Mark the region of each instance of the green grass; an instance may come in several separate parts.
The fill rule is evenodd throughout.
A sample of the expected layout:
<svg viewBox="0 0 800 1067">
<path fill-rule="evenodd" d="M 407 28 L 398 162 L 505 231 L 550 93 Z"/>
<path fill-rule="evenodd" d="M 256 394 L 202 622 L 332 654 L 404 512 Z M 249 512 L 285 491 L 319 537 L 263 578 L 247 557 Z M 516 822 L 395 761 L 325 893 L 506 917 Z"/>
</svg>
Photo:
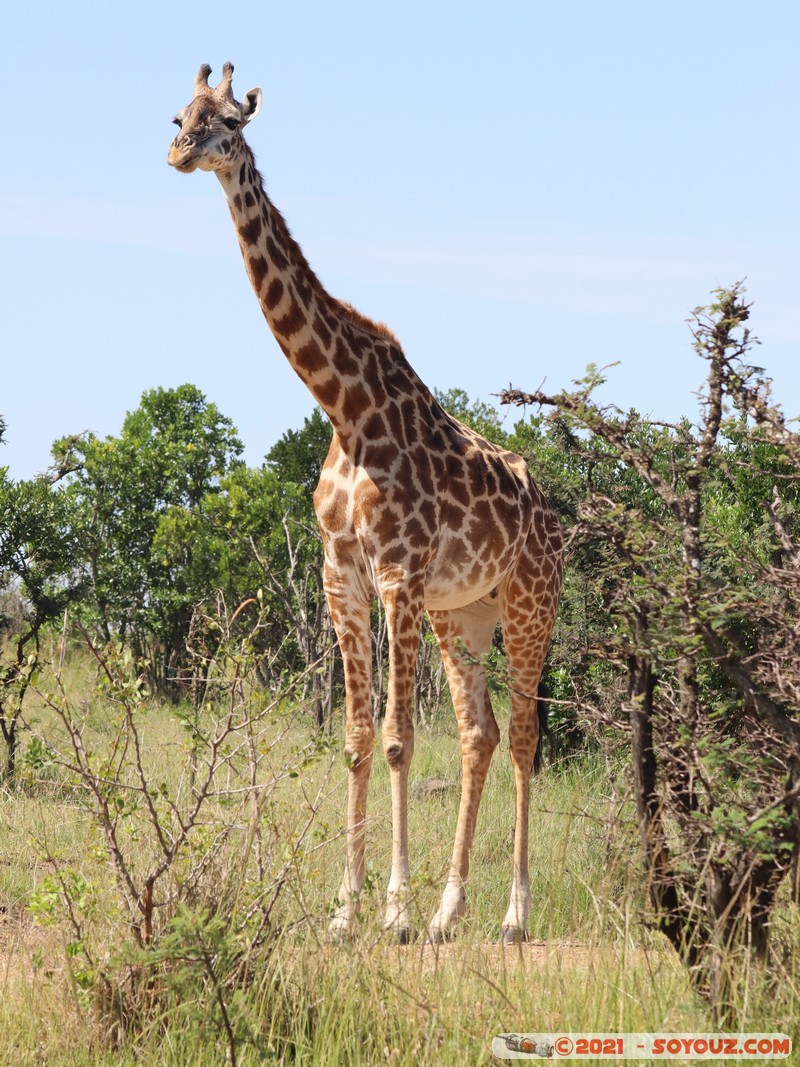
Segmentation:
<svg viewBox="0 0 800 1067">
<path fill-rule="evenodd" d="M 147 954 L 133 951 L 125 902 L 113 874 L 100 828 L 75 777 L 57 766 L 40 767 L 16 793 L 0 796 L 0 1064 L 224 1064 L 231 1026 L 238 1063 L 383 1064 L 489 1064 L 492 1036 L 500 1031 L 706 1031 L 716 1029 L 666 942 L 648 928 L 634 822 L 619 781 L 599 759 L 586 757 L 538 776 L 531 788 L 532 939 L 546 944 L 501 948 L 496 943 L 510 884 L 514 786 L 506 742 L 496 752 L 483 799 L 473 851 L 467 914 L 456 941 L 437 950 L 420 942 L 401 948 L 390 945 L 380 927 L 381 906 L 389 871 L 391 834 L 388 772 L 378 744 L 370 788 L 367 851 L 369 873 L 355 938 L 337 946 L 325 941 L 326 920 L 342 874 L 346 772 L 338 744 L 315 748 L 307 717 L 278 708 L 259 725 L 257 779 L 267 790 L 255 837 L 245 755 L 230 756 L 188 850 L 159 885 L 154 942 Z M 744 970 L 739 1002 L 743 1029 L 793 1032 L 800 984 L 796 911 L 786 903 L 776 914 L 776 950 L 768 970 Z M 458 793 L 450 792 L 410 802 L 413 915 L 423 930 L 442 890 L 452 848 Z M 191 799 L 186 731 L 174 709 L 147 700 L 137 711 L 147 779 L 181 806 Z M 94 670 L 81 660 L 71 667 L 67 687 L 98 760 L 113 746 L 119 724 L 117 705 L 94 690 Z M 411 778 L 460 779 L 460 753 L 454 725 L 446 720 L 433 731 L 419 731 Z M 143 872 L 158 854 L 150 826 L 139 808 L 121 822 L 121 839 L 133 871 Z M 53 743 L 64 744 L 64 727 L 41 705 L 30 708 L 37 729 Z M 55 876 L 70 885 L 80 933 L 66 914 Z M 265 900 L 273 901 L 267 925 L 254 934 Z M 208 867 L 192 882 L 190 873 L 209 856 Z M 199 945 L 206 945 L 211 971 L 199 959 Z"/>
</svg>

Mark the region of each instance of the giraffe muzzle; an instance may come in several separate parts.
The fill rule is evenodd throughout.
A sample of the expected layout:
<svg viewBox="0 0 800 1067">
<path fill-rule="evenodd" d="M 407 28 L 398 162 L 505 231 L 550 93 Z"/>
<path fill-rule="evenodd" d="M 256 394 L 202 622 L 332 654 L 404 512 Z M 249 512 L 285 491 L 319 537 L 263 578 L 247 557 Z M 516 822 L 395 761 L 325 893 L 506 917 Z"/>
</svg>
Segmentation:
<svg viewBox="0 0 800 1067">
<path fill-rule="evenodd" d="M 182 171 L 194 169 L 198 155 L 196 142 L 193 138 L 179 135 L 171 144 L 168 152 L 167 161 L 170 166 Z"/>
</svg>

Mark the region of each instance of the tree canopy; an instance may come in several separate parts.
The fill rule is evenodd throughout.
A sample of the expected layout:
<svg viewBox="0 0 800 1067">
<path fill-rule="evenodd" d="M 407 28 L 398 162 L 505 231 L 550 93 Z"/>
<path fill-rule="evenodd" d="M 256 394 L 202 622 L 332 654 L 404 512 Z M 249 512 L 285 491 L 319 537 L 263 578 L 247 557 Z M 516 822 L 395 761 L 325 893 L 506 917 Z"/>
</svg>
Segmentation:
<svg viewBox="0 0 800 1067">
<path fill-rule="evenodd" d="M 547 670 L 553 730 L 564 748 L 597 747 L 628 751 L 645 867 L 655 919 L 689 964 L 698 983 L 723 1007 L 727 998 L 722 948 L 735 942 L 763 952 L 777 889 L 794 862 L 793 891 L 798 895 L 800 811 L 800 437 L 772 401 L 767 378 L 750 363 L 749 307 L 736 286 L 693 315 L 694 346 L 707 371 L 698 416 L 669 424 L 596 402 L 596 390 L 605 376 L 594 367 L 572 388 L 552 395 L 506 390 L 502 402 L 531 404 L 533 411 L 509 426 L 500 410 L 457 387 L 436 395 L 443 407 L 487 438 L 524 456 L 567 530 L 568 556 L 560 610 Z M 297 679 L 318 726 L 329 726 L 341 684 L 322 581 L 322 550 L 311 499 L 331 440 L 332 428 L 319 410 L 278 440 L 259 467 L 247 467 L 234 424 L 193 385 L 146 391 L 115 437 L 68 437 L 54 444 L 55 467 L 48 476 L 16 483 L 0 467 L 0 723 L 8 751 L 7 774 L 13 774 L 21 709 L 44 631 L 69 617 L 98 642 L 129 648 L 160 692 L 178 701 L 215 655 L 214 605 L 220 598 L 231 608 L 257 601 L 261 620 L 246 639 L 260 662 L 258 685 L 279 692 L 287 677 Z M 434 640 L 424 631 L 416 687 L 417 714 L 427 719 L 442 703 L 442 668 Z M 374 715 L 380 716 L 387 667 L 384 619 L 379 604 L 373 613 Z M 492 671 L 504 672 L 500 637 L 490 653 Z"/>
</svg>

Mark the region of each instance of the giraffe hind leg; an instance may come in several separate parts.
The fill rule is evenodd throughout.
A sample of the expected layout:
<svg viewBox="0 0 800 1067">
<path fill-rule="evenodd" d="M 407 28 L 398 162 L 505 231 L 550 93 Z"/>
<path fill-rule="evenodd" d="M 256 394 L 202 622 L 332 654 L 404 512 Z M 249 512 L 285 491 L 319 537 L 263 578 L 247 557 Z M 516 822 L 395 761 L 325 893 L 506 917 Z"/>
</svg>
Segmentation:
<svg viewBox="0 0 800 1067">
<path fill-rule="evenodd" d="M 490 702 L 482 658 L 489 649 L 499 616 L 499 605 L 496 597 L 491 595 L 471 605 L 455 610 L 430 612 L 429 616 L 441 650 L 459 728 L 462 756 L 462 787 L 455 840 L 449 874 L 439 908 L 428 926 L 428 938 L 435 943 L 449 938 L 465 909 L 465 887 L 468 875 L 470 854 L 481 796 L 492 755 L 499 741 L 499 732 Z"/>
<path fill-rule="evenodd" d="M 514 771 L 516 796 L 513 865 L 513 876 L 508 909 L 502 925 L 503 940 L 512 942 L 527 939 L 527 922 L 530 903 L 529 862 L 529 793 L 531 773 L 539 742 L 538 689 L 557 609 L 562 567 L 561 540 L 557 525 L 553 521 L 549 539 L 535 528 L 514 568 L 501 589 L 501 616 L 508 667 L 511 708 L 509 731 L 510 753 Z"/>
</svg>

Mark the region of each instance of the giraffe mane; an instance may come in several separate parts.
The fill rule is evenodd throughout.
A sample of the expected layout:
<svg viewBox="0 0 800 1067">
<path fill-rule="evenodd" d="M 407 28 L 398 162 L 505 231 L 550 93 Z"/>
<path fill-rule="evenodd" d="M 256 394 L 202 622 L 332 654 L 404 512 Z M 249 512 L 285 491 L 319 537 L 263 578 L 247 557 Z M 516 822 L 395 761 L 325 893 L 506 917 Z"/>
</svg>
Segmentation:
<svg viewBox="0 0 800 1067">
<path fill-rule="evenodd" d="M 377 336 L 382 337 L 399 345 L 399 340 L 393 331 L 383 323 L 372 319 L 360 312 L 350 304 L 332 297 L 328 294 L 330 300 L 341 317 L 353 325 Z"/>
</svg>

